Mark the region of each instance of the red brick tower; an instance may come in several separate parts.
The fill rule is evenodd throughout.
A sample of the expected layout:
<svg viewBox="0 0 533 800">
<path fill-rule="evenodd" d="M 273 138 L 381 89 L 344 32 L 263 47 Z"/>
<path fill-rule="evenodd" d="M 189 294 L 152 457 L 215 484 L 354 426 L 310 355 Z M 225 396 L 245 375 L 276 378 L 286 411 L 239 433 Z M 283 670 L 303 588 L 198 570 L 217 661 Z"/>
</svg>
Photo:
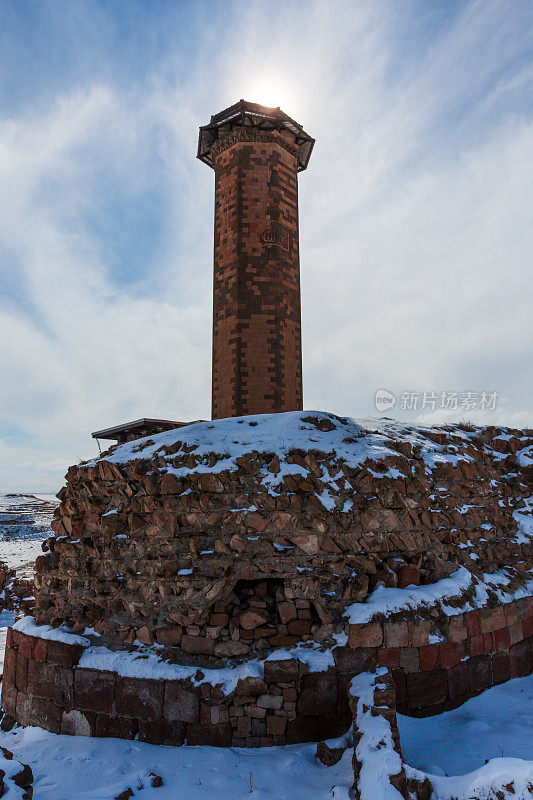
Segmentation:
<svg viewBox="0 0 533 800">
<path fill-rule="evenodd" d="M 200 128 L 198 157 L 215 170 L 214 295 L 212 383 L 212 417 L 217 418 L 302 409 L 302 375 L 297 173 L 307 167 L 314 141 L 300 126 L 278 108 L 269 108 L 242 101 L 212 117 L 209 125 Z"/>
</svg>

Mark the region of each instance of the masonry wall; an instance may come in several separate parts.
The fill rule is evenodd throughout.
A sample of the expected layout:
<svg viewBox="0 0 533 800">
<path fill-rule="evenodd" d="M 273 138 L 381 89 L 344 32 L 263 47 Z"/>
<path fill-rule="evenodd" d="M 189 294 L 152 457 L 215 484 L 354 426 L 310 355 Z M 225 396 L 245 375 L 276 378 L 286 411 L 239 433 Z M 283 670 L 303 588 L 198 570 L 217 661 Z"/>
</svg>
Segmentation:
<svg viewBox="0 0 533 800">
<path fill-rule="evenodd" d="M 506 569 L 509 594 L 521 586 L 531 566 L 531 539 L 520 533 L 516 515 L 527 514 L 526 500 L 531 493 L 529 474 L 518 464 L 519 453 L 532 442 L 531 436 L 485 428 L 466 434 L 459 429 L 424 430 L 418 447 L 398 437 L 365 434 L 356 440 L 353 427 L 332 415 L 301 415 L 310 441 L 337 432 L 353 449 L 367 445 L 372 458 L 354 467 L 342 455 L 292 450 L 281 458 L 275 453 L 246 453 L 229 465 L 225 453 L 202 453 L 202 438 L 229 421 L 207 423 L 178 430 L 155 454 L 149 444 L 123 463 L 116 463 L 123 448 L 95 462 L 70 468 L 52 526 L 55 534 L 45 545 L 47 552 L 36 560 L 35 613 L 38 624 L 67 624 L 78 633 L 91 626 L 114 647 L 128 647 L 135 641 L 165 645 L 169 657 L 184 655 L 197 657 L 200 664 L 224 665 L 226 658 L 263 658 L 272 650 L 311 640 L 333 648 L 334 635 L 345 630 L 344 610 L 352 603 L 365 603 L 377 587 L 431 586 L 462 567 L 475 577 Z M 238 434 L 249 441 L 258 422 L 245 419 L 231 431 L 230 444 Z M 429 619 L 433 636 L 440 635 L 439 616 Z M 441 458 L 430 472 L 425 461 Z"/>
<path fill-rule="evenodd" d="M 238 129 L 230 136 L 217 142 L 212 151 L 215 182 L 214 284 L 212 417 L 219 418 L 250 414 L 297 410 L 302 409 L 302 375 L 298 219 L 297 150 L 277 132 Z"/>
<path fill-rule="evenodd" d="M 200 744 L 256 747 L 316 741 L 341 735 L 347 730 L 351 719 L 349 687 L 352 677 L 384 666 L 390 670 L 395 683 L 397 708 L 407 714 L 432 714 L 457 705 L 488 687 L 532 672 L 533 638 L 533 598 L 525 599 L 448 618 L 446 639 L 438 644 L 429 644 L 429 623 L 416 619 L 350 626 L 348 644 L 333 651 L 335 665 L 324 672 L 309 672 L 308 666 L 293 658 L 279 661 L 265 661 L 263 678 L 245 678 L 228 696 L 206 680 L 196 687 L 191 680 L 157 680 L 123 677 L 118 674 L 77 666 L 84 648 L 9 630 L 2 690 L 2 708 L 22 725 L 39 725 L 55 733 L 133 738 L 137 734 L 142 741 L 164 744 Z"/>
</svg>

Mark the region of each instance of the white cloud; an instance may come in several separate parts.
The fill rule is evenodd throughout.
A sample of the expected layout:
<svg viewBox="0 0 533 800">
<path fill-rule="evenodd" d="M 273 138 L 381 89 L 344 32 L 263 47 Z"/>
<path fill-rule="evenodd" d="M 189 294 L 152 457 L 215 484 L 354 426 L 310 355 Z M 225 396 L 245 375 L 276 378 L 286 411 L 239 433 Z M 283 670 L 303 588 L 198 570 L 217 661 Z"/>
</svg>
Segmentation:
<svg viewBox="0 0 533 800">
<path fill-rule="evenodd" d="M 0 275 L 8 289 L 0 314 L 0 419 L 23 433 L 0 444 L 0 487 L 54 489 L 69 463 L 94 452 L 89 431 L 140 416 L 195 418 L 209 415 L 213 175 L 194 158 L 198 124 L 233 101 L 258 87 L 280 86 L 292 106 L 284 109 L 318 139 L 309 170 L 300 177 L 305 405 L 361 415 L 373 414 L 374 390 L 498 390 L 503 398 L 495 418 L 510 424 L 525 424 L 533 417 L 531 288 L 533 127 L 522 102 L 533 75 L 519 58 L 524 45 L 519 12 L 510 15 L 503 2 L 470 3 L 436 32 L 409 26 L 394 3 L 241 4 L 224 30 L 208 27 L 185 73 L 182 58 L 170 52 L 128 88 L 95 80 L 58 95 L 53 102 L 0 123 Z M 161 187 L 163 243 L 141 274 L 118 275 L 92 219 L 104 212 L 107 191 L 146 200 L 148 214 L 153 184 Z M 133 227 L 123 234 L 134 239 L 141 234 Z"/>
</svg>

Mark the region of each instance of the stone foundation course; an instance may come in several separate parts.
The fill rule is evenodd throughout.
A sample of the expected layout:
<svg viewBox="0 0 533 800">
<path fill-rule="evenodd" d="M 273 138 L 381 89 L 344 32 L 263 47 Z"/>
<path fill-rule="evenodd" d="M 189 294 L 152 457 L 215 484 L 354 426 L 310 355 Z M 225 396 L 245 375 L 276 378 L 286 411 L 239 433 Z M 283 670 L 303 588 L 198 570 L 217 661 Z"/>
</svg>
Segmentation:
<svg viewBox="0 0 533 800">
<path fill-rule="evenodd" d="M 532 671 L 533 598 L 524 598 L 493 609 L 486 608 L 449 617 L 447 639 L 430 645 L 428 623 L 421 619 L 350 626 L 347 644 L 332 649 L 330 668 L 313 672 L 307 663 L 292 656 L 262 662 L 260 675 L 243 677 L 230 692 L 209 677 L 209 669 L 199 669 L 187 679 L 155 679 L 88 667 L 90 653 L 88 648 L 52 638 L 41 638 L 10 628 L 7 643 L 2 692 L 2 708 L 21 725 L 39 725 L 55 733 L 116 737 L 170 745 L 195 744 L 256 747 L 315 741 L 343 735 L 352 721 L 349 688 L 353 676 L 386 667 L 395 683 L 395 704 L 404 714 L 432 714 L 457 705 L 486 688 L 514 677 L 525 676 Z"/>
</svg>

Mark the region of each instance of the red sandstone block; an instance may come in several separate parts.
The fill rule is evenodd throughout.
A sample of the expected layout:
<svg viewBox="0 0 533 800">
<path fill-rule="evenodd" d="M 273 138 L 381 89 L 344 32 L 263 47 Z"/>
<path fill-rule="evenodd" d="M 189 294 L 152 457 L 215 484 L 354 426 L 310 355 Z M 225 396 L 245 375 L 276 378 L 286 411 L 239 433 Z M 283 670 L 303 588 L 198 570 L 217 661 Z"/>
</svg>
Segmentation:
<svg viewBox="0 0 533 800">
<path fill-rule="evenodd" d="M 15 684 L 2 681 L 1 705 L 3 710 L 12 717 L 16 717 L 16 704 L 17 692 Z"/>
<path fill-rule="evenodd" d="M 466 655 L 466 648 L 464 643 L 445 642 L 439 645 L 439 655 L 438 662 L 441 667 L 447 669 L 458 663 Z"/>
<path fill-rule="evenodd" d="M 287 717 L 271 715 L 267 716 L 266 723 L 267 734 L 273 736 L 284 736 L 287 724 Z"/>
<path fill-rule="evenodd" d="M 494 633 L 483 633 L 484 645 L 484 653 L 491 653 L 494 649 Z"/>
<path fill-rule="evenodd" d="M 34 645 L 33 652 L 33 656 L 34 660 L 39 661 L 46 661 L 48 652 L 48 643 L 46 639 L 37 638 Z"/>
<path fill-rule="evenodd" d="M 523 637 L 525 639 L 533 635 L 533 618 L 529 617 L 528 619 L 523 620 L 521 624 Z"/>
<path fill-rule="evenodd" d="M 509 627 L 516 623 L 518 620 L 518 613 L 516 605 L 513 601 L 503 606 L 503 608 L 506 620 L 506 625 Z"/>
<path fill-rule="evenodd" d="M 15 686 L 16 667 L 17 657 L 17 652 L 13 649 L 6 647 L 3 672 L 3 684 L 9 684 Z"/>
<path fill-rule="evenodd" d="M 456 664 L 447 671 L 448 687 L 449 696 L 451 700 L 466 699 L 471 693 L 471 668 L 468 661 Z"/>
<path fill-rule="evenodd" d="M 511 645 L 510 638 L 509 630 L 506 628 L 502 628 L 494 631 L 494 648 L 496 652 L 500 652 L 507 651 Z"/>
<path fill-rule="evenodd" d="M 264 666 L 264 680 L 266 684 L 275 683 L 283 683 L 298 680 L 299 674 L 299 669 L 298 662 L 294 659 L 282 659 L 284 660 L 265 661 Z"/>
<path fill-rule="evenodd" d="M 408 626 L 407 622 L 401 623 L 384 623 L 384 640 L 386 648 L 394 647 L 398 647 L 402 648 L 407 647 L 409 643 Z"/>
<path fill-rule="evenodd" d="M 523 639 L 523 630 L 521 621 L 517 621 L 509 627 L 510 641 L 511 645 L 515 644 Z"/>
<path fill-rule="evenodd" d="M 337 668 L 342 673 L 351 673 L 352 676 L 364 671 L 373 671 L 376 667 L 378 650 L 375 648 L 359 648 L 355 650 L 348 647 L 338 647 L 333 650 L 333 654 Z M 265 677 L 267 664 L 272 663 L 280 663 L 278 662 L 267 662 L 265 664 Z"/>
<path fill-rule="evenodd" d="M 449 618 L 447 622 L 447 638 L 453 642 L 463 642 L 467 637 L 467 629 L 462 613 Z"/>
<path fill-rule="evenodd" d="M 396 695 L 396 703 L 397 707 L 406 705 L 407 699 L 406 674 L 403 669 L 398 669 L 391 672 L 394 683 Z"/>
<path fill-rule="evenodd" d="M 33 647 L 35 640 L 35 638 L 27 635 L 17 631 L 13 631 L 14 635 L 15 641 L 17 647 L 18 653 L 29 659 L 33 657 Z"/>
<path fill-rule="evenodd" d="M 405 670 L 406 673 L 419 673 L 419 652 L 418 648 L 410 647 L 400 648 L 400 667 Z"/>
<path fill-rule="evenodd" d="M 482 655 L 459 663 L 447 670 L 449 696 L 451 700 L 465 699 L 470 696 L 492 685 L 492 673 L 490 656 L 486 655 Z"/>
<path fill-rule="evenodd" d="M 369 648 L 380 647 L 383 640 L 383 631 L 380 623 L 370 623 L 362 625 L 349 625 L 348 634 L 348 644 L 353 649 L 364 647 Z"/>
<path fill-rule="evenodd" d="M 287 744 L 292 744 L 311 741 L 318 741 L 339 736 L 349 728 L 351 715 L 336 715 L 328 715 L 300 716 L 288 721 L 286 732 L 286 740 Z"/>
<path fill-rule="evenodd" d="M 163 719 L 163 712 L 164 681 L 154 680 L 139 678 L 132 678 L 116 677 L 114 711 L 118 716 L 139 718 L 153 720 Z"/>
<path fill-rule="evenodd" d="M 482 633 L 491 633 L 494 629 L 494 621 L 492 611 L 492 609 L 482 609 L 480 612 L 480 616 Z"/>
<path fill-rule="evenodd" d="M 447 675 L 445 670 L 440 669 L 429 672 L 407 675 L 406 679 L 407 693 L 407 703 L 409 708 L 423 708 L 444 703 L 447 697 L 448 688 L 447 683 Z"/>
<path fill-rule="evenodd" d="M 507 623 L 505 614 L 503 606 L 499 606 L 492 610 L 493 626 L 493 631 L 506 627 Z"/>
<path fill-rule="evenodd" d="M 433 670 L 436 666 L 438 660 L 439 650 L 439 645 L 435 644 L 436 645 L 427 645 L 419 648 L 419 657 L 420 671 L 423 672 Z"/>
<path fill-rule="evenodd" d="M 481 655 L 485 653 L 485 644 L 483 635 L 477 635 L 473 636 L 467 640 L 469 655 L 472 657 Z"/>
<path fill-rule="evenodd" d="M 6 641 L 6 649 L 8 649 L 13 648 L 14 644 L 13 634 L 13 630 L 10 626 L 7 630 Z"/>
<path fill-rule="evenodd" d="M 115 674 L 110 672 L 105 672 L 94 669 L 80 668 L 76 668 L 74 676 L 75 707 L 82 710 L 86 710 L 106 714 L 111 714 L 113 706 L 115 683 Z"/>
<path fill-rule="evenodd" d="M 289 634 L 299 636 L 303 636 L 309 634 L 311 630 L 311 620 L 299 619 L 293 619 L 288 624 L 288 630 Z"/>
<path fill-rule="evenodd" d="M 416 621 L 410 621 L 408 624 L 408 639 L 410 647 L 420 647 L 429 644 L 430 623 L 429 621 L 421 620 Z"/>
<path fill-rule="evenodd" d="M 151 721 L 147 720 L 140 720 L 138 737 L 140 741 L 158 745 L 177 746 L 183 745 L 185 741 L 186 727 L 184 723 L 178 722 Z"/>
<path fill-rule="evenodd" d="M 59 733 L 61 726 L 61 710 L 59 706 L 51 701 L 46 699 L 36 697 L 22 692 L 18 692 L 17 696 L 15 717 L 19 723 L 24 726 L 28 725 L 42 727 L 53 733 Z"/>
<path fill-rule="evenodd" d="M 138 729 L 138 720 L 126 718 L 114 715 L 100 714 L 96 714 L 96 731 L 95 735 L 98 737 L 103 737 L 127 739 L 133 739 L 137 733 Z"/>
<path fill-rule="evenodd" d="M 335 714 L 337 707 L 337 677 L 334 670 L 323 673 L 312 673 L 304 675 L 301 682 L 301 690 L 298 702 L 298 713 L 305 715 L 324 715 Z"/>
<path fill-rule="evenodd" d="M 516 610 L 518 620 L 522 621 L 528 618 L 529 614 L 528 613 L 528 606 L 526 597 L 514 602 Z"/>
<path fill-rule="evenodd" d="M 464 613 L 464 619 L 466 628 L 468 636 L 471 637 L 476 636 L 482 633 L 481 628 L 481 622 L 480 613 L 475 610 Z"/>
<path fill-rule="evenodd" d="M 185 688 L 179 681 L 167 681 L 165 683 L 163 713 L 164 719 L 171 722 L 197 723 L 199 720 L 199 700 L 197 691 Z"/>
<path fill-rule="evenodd" d="M 28 662 L 28 659 L 18 651 L 16 656 L 15 683 L 17 690 L 23 692 L 27 691 Z"/>
<path fill-rule="evenodd" d="M 71 667 L 77 665 L 83 651 L 83 647 L 78 645 L 73 645 L 58 641 L 49 640 L 47 647 L 47 661 L 66 667 Z"/>
<path fill-rule="evenodd" d="M 508 652 L 500 652 L 492 655 L 491 659 L 492 671 L 492 681 L 493 685 L 500 684 L 508 680 L 511 676 L 510 656 Z"/>
<path fill-rule="evenodd" d="M 232 729 L 229 723 L 214 725 L 189 723 L 186 727 L 186 742 L 188 746 L 199 745 L 205 745 L 223 747 L 229 747 L 231 743 Z"/>
<path fill-rule="evenodd" d="M 404 588 L 410 585 L 419 585 L 420 581 L 420 571 L 414 567 L 407 565 L 403 565 L 400 569 L 398 575 L 398 584 L 399 588 Z"/>
<path fill-rule="evenodd" d="M 193 654 L 201 654 L 208 655 L 213 653 L 215 642 L 215 640 L 199 636 L 192 636 L 185 633 L 181 638 L 181 649 L 185 652 Z"/>
<path fill-rule="evenodd" d="M 531 670 L 531 652 L 530 643 L 525 640 L 512 646 L 509 651 L 510 661 L 511 677 L 523 677 L 530 674 Z"/>
<path fill-rule="evenodd" d="M 391 670 L 395 670 L 399 667 L 400 659 L 400 648 L 381 648 L 377 650 L 377 662 L 378 666 L 384 666 Z"/>
<path fill-rule="evenodd" d="M 54 701 L 64 708 L 71 708 L 74 700 L 74 677 L 72 669 L 54 664 L 32 660 L 28 664 L 28 693 L 37 697 Z"/>
</svg>

